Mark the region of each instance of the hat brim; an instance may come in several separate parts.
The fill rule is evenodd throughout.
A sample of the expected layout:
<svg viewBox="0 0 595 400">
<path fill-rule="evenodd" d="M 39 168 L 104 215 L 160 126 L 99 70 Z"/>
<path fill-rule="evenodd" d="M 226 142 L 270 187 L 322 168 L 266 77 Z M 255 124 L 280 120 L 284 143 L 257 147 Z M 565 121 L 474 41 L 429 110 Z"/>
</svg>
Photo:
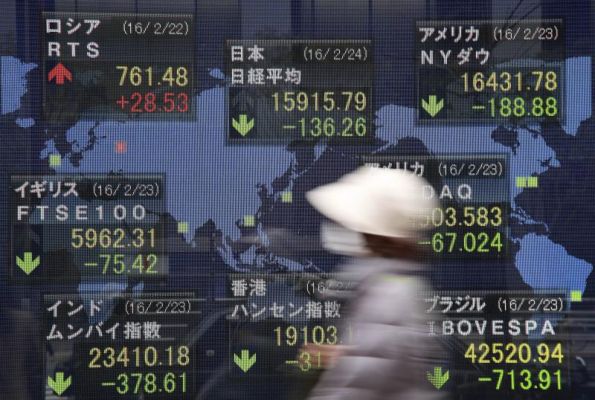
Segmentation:
<svg viewBox="0 0 595 400">
<path fill-rule="evenodd" d="M 381 224 L 373 224 L 380 218 L 386 218 L 386 216 L 379 215 L 379 211 L 371 195 L 365 191 L 362 187 L 348 182 L 340 181 L 316 188 L 306 193 L 306 198 L 311 205 L 318 211 L 327 218 L 349 229 L 357 232 L 390 237 L 410 237 L 412 233 L 393 229 L 387 229 Z"/>
</svg>

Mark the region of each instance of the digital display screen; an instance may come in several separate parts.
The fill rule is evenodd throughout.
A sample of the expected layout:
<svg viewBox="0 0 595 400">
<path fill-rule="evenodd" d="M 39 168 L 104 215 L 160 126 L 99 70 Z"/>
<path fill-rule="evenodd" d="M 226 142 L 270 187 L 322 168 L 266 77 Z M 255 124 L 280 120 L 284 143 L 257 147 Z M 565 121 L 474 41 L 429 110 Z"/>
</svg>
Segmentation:
<svg viewBox="0 0 595 400">
<path fill-rule="evenodd" d="M 0 22 L 0 314 L 0 400 L 166 400 L 333 399 L 595 400 L 595 278 L 595 125 L 593 121 L 592 59 L 595 6 L 588 0 L 171 0 L 3 0 Z M 416 254 L 397 274 L 387 268 L 390 256 L 371 257 L 374 247 L 370 231 L 352 232 L 328 214 L 364 215 L 366 204 L 347 195 L 335 197 L 328 213 L 316 210 L 308 193 L 361 169 L 378 173 L 406 171 L 425 183 L 414 195 L 434 205 L 410 229 L 425 233 L 410 243 Z M 385 213 L 371 225 L 394 227 L 400 224 Z M 391 193 L 410 190 L 389 182 L 381 191 Z M 332 251 L 328 238 L 341 238 L 342 251 Z M 397 207 L 377 202 L 372 209 Z"/>
</svg>

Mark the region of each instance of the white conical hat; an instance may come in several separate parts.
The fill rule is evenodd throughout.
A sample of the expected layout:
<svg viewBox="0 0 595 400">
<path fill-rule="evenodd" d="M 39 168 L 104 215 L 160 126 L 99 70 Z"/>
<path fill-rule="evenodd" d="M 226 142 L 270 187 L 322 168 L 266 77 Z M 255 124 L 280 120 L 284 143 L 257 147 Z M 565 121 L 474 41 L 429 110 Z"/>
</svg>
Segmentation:
<svg viewBox="0 0 595 400">
<path fill-rule="evenodd" d="M 346 175 L 336 182 L 313 189 L 306 194 L 306 198 L 318 211 L 331 220 L 351 230 L 358 232 L 391 237 L 414 238 L 420 237 L 425 229 L 422 228 L 433 209 L 438 206 L 438 202 L 423 195 L 424 187 L 429 185 L 424 179 L 408 171 L 393 169 L 384 169 L 364 167 Z"/>
</svg>

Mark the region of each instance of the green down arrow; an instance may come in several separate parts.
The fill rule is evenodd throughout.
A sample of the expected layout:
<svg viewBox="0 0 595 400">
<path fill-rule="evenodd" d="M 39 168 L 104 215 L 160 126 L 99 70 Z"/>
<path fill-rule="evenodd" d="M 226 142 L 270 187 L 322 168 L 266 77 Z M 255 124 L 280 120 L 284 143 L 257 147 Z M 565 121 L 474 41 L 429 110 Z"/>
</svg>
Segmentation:
<svg viewBox="0 0 595 400">
<path fill-rule="evenodd" d="M 40 258 L 39 256 L 33 259 L 33 254 L 30 252 L 25 252 L 22 258 L 16 256 L 16 264 L 25 274 L 29 275 L 39 266 L 40 262 Z"/>
<path fill-rule="evenodd" d="M 47 381 L 48 385 L 56 394 L 56 395 L 61 396 L 70 386 L 72 382 L 72 377 L 68 377 L 67 379 L 64 379 L 64 372 L 57 372 L 55 378 L 49 377 Z"/>
<path fill-rule="evenodd" d="M 433 373 L 433 375 L 431 372 L 427 372 L 427 378 L 432 385 L 438 389 L 440 389 L 449 379 L 449 371 L 443 372 L 441 367 L 435 367 Z"/>
<path fill-rule="evenodd" d="M 432 117 L 434 117 L 443 109 L 444 105 L 444 101 L 443 99 L 439 101 L 438 102 L 437 96 L 433 95 L 430 95 L 428 101 L 422 99 L 422 106 L 425 111 Z"/>
<path fill-rule="evenodd" d="M 256 354 L 253 354 L 250 358 L 249 354 L 249 350 L 241 350 L 241 357 L 240 357 L 236 354 L 234 354 L 234 361 L 237 366 L 245 373 L 256 363 Z"/>
<path fill-rule="evenodd" d="M 232 118 L 232 124 L 234 128 L 240 135 L 245 136 L 253 129 L 255 122 L 254 117 L 250 120 L 248 120 L 248 116 L 246 114 L 242 114 L 240 115 L 239 116 L 239 121 L 234 118 L 233 120 Z"/>
</svg>

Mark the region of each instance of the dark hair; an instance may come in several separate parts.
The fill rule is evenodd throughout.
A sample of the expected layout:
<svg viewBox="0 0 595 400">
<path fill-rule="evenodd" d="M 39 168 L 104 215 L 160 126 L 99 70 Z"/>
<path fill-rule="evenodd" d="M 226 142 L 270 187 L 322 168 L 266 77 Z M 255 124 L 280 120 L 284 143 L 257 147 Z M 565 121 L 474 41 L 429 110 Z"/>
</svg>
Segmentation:
<svg viewBox="0 0 595 400">
<path fill-rule="evenodd" d="M 368 249 L 378 256 L 385 258 L 408 259 L 418 261 L 424 259 L 424 251 L 418 244 L 411 240 L 402 238 L 382 236 L 363 233 Z"/>
</svg>

